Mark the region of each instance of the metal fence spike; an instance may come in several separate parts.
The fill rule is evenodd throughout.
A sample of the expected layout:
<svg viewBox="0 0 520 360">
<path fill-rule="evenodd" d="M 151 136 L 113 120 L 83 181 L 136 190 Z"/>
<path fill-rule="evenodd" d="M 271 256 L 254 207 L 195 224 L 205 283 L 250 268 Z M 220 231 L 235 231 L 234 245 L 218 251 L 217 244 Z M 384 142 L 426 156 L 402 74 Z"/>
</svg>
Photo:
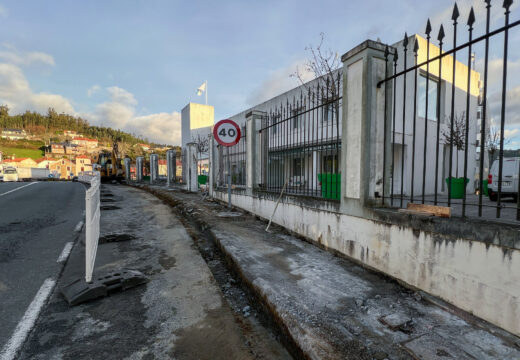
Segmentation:
<svg viewBox="0 0 520 360">
<path fill-rule="evenodd" d="M 430 34 L 432 29 L 431 27 L 430 18 L 429 20 L 428 18 L 426 27 L 425 32 L 428 36 L 428 38 Z"/>
<path fill-rule="evenodd" d="M 418 40 L 419 39 L 415 38 L 414 48 L 413 50 L 415 54 L 416 57 L 419 49 L 419 45 Z"/>
<path fill-rule="evenodd" d="M 384 53 L 385 59 L 387 59 L 389 54 L 389 50 L 388 45 L 385 47 L 385 51 Z"/>
<path fill-rule="evenodd" d="M 403 43 L 404 48 L 406 49 L 408 44 L 408 36 L 406 32 L 405 33 Z"/>
<path fill-rule="evenodd" d="M 503 5 L 503 7 L 507 10 L 505 11 L 509 11 L 509 7 L 512 5 L 513 1 L 514 0 L 504 0 Z"/>
<path fill-rule="evenodd" d="M 443 39 L 445 37 L 445 33 L 443 27 L 443 25 L 441 24 L 438 35 L 438 36 L 437 40 L 438 39 L 441 44 Z"/>
<path fill-rule="evenodd" d="M 471 30 L 473 23 L 474 25 L 475 20 L 475 16 L 473 7 L 472 6 L 470 12 L 469 17 L 467 23 Z"/>
<path fill-rule="evenodd" d="M 398 58 L 398 54 L 397 49 L 394 51 L 393 58 L 395 63 L 397 62 Z"/>
<path fill-rule="evenodd" d="M 460 15 L 457 4 L 456 2 L 453 9 L 453 11 L 451 19 L 456 22 L 457 19 Z"/>
</svg>

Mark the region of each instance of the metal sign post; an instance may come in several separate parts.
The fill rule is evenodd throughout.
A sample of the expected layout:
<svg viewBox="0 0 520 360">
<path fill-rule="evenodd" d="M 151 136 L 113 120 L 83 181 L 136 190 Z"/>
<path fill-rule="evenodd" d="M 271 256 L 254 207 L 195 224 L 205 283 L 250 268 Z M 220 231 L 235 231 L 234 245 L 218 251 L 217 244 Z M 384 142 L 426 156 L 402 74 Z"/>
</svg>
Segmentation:
<svg viewBox="0 0 520 360">
<path fill-rule="evenodd" d="M 240 127 L 232 120 L 226 119 L 227 120 L 222 120 L 216 123 L 213 130 L 213 134 L 216 141 L 221 145 L 227 148 L 227 156 L 228 164 L 227 162 L 228 192 L 228 207 L 231 208 L 231 161 L 230 156 L 229 147 L 236 145 L 239 142 L 241 135 Z"/>
</svg>

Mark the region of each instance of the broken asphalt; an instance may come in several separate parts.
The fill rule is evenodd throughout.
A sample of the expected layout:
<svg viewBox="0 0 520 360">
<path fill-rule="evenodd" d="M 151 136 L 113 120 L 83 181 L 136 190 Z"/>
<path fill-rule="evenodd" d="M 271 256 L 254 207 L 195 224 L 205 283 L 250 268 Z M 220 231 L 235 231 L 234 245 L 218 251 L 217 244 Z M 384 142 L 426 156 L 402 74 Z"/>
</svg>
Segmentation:
<svg viewBox="0 0 520 360">
<path fill-rule="evenodd" d="M 220 249 L 235 272 L 256 300 L 255 307 L 269 314 L 286 346 L 296 358 L 318 359 L 520 359 L 520 339 L 513 335 L 426 294 L 403 287 L 394 280 L 364 268 L 343 257 L 335 255 L 287 232 L 279 226 L 273 226 L 268 234 L 265 220 L 246 213 L 239 216 L 226 216 L 227 207 L 211 200 L 203 200 L 200 195 L 157 185 L 137 185 L 165 201 L 194 228 L 195 236 L 211 238 Z"/>
</svg>

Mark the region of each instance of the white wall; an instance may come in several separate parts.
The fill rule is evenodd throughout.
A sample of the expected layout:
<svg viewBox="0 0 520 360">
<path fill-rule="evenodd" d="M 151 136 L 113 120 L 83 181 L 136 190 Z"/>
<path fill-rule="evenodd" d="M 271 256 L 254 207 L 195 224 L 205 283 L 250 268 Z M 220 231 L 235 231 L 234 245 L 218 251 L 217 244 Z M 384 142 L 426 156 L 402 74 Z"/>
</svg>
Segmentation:
<svg viewBox="0 0 520 360">
<path fill-rule="evenodd" d="M 515 334 L 520 336 L 520 310 L 518 306 L 520 298 L 520 250 L 510 249 L 462 238 L 453 238 L 438 234 L 415 230 L 411 227 L 394 225 L 373 220 L 350 216 L 328 210 L 307 207 L 284 200 L 279 206 L 272 221 L 330 249 L 335 250 L 371 268 L 375 269 L 431 294 Z M 271 216 L 275 206 L 275 201 L 262 198 L 236 194 L 232 194 L 232 204 L 267 219 Z M 227 193 L 215 191 L 215 196 L 222 201 L 227 201 Z"/>
</svg>

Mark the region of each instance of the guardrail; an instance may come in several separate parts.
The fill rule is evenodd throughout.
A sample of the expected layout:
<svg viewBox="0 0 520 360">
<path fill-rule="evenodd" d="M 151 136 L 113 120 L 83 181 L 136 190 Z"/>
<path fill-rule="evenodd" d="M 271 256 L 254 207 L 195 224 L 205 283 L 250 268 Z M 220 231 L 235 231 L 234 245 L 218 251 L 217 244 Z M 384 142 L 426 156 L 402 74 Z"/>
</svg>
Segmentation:
<svg viewBox="0 0 520 360">
<path fill-rule="evenodd" d="M 85 217 L 86 234 L 85 245 L 85 251 L 86 255 L 85 260 L 85 279 L 87 283 L 91 282 L 97 250 L 100 231 L 100 183 L 101 185 L 100 173 L 95 171 L 79 173 L 78 181 L 90 184 L 90 188 L 86 192 L 85 198 L 86 202 Z"/>
</svg>

